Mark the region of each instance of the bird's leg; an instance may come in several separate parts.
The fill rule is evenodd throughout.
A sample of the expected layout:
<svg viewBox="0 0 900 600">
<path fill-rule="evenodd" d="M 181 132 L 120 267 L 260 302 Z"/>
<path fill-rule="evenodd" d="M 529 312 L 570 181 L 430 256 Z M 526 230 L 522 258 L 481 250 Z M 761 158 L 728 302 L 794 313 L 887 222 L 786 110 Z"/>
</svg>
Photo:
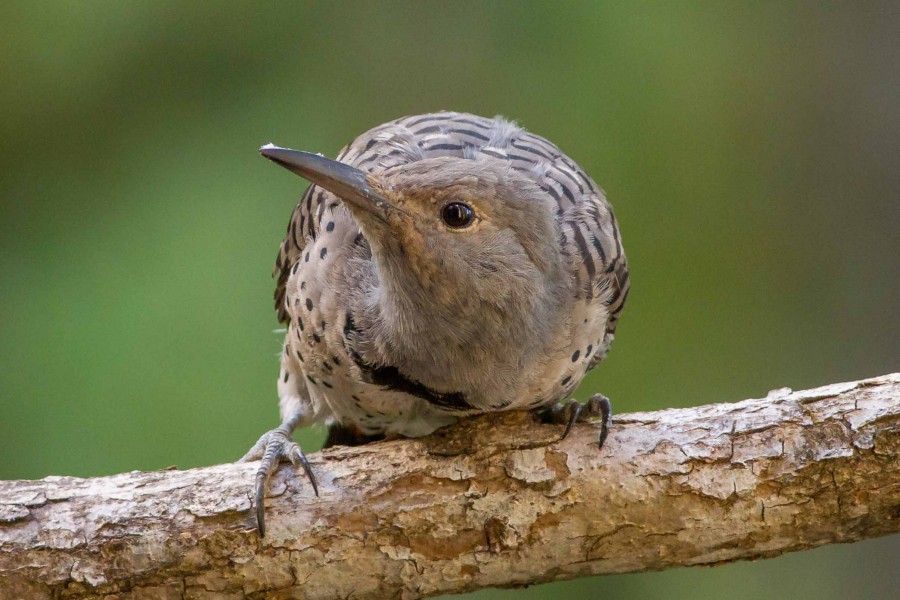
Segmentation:
<svg viewBox="0 0 900 600">
<path fill-rule="evenodd" d="M 601 419 L 601 426 L 598 444 L 598 449 L 602 447 L 608 435 L 611 422 L 612 409 L 609 399 L 600 393 L 593 395 L 585 404 L 573 399 L 563 403 L 559 403 L 545 410 L 541 414 L 542 420 L 547 423 L 562 424 L 567 425 L 560 439 L 565 439 L 576 422 L 584 423 L 597 418 Z"/>
<path fill-rule="evenodd" d="M 306 457 L 299 445 L 292 440 L 292 434 L 303 415 L 297 414 L 283 422 L 280 426 L 262 435 L 250 450 L 238 462 L 246 462 L 262 459 L 255 477 L 254 492 L 254 499 L 258 529 L 260 536 L 265 536 L 264 497 L 269 479 L 280 463 L 285 460 L 289 461 L 296 467 L 302 467 L 311 482 L 314 493 L 318 496 L 317 482 Z"/>
</svg>

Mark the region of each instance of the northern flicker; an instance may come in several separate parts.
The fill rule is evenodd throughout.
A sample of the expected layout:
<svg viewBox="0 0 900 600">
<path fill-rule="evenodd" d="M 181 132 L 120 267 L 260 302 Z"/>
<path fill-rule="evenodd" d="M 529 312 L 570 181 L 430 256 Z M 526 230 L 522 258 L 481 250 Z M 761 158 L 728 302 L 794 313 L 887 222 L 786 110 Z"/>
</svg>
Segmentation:
<svg viewBox="0 0 900 600">
<path fill-rule="evenodd" d="M 466 415 L 509 410 L 541 410 L 550 421 L 568 425 L 586 416 L 602 416 L 600 443 L 605 439 L 610 411 L 609 402 L 598 394 L 585 405 L 567 399 L 586 373 L 606 356 L 629 290 L 628 270 L 617 222 L 601 188 L 554 144 L 499 117 L 492 119 L 461 113 L 445 112 L 401 118 L 374 128 L 353 140 L 334 161 L 319 155 L 266 145 L 260 154 L 313 183 L 294 210 L 275 265 L 277 316 L 287 325 L 278 384 L 282 425 L 263 435 L 242 460 L 262 459 L 254 487 L 259 534 L 264 534 L 263 501 L 268 478 L 283 459 L 305 470 L 317 494 L 316 479 L 300 447 L 291 440 L 293 429 L 321 422 L 331 424 L 329 443 L 399 436 L 421 437 Z"/>
</svg>

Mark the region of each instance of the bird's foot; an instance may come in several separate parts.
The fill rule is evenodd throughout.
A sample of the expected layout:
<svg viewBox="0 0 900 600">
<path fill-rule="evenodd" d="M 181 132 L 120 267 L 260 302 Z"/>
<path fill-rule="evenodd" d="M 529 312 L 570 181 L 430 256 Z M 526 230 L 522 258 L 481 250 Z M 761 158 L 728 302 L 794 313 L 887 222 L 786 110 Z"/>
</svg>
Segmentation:
<svg viewBox="0 0 900 600">
<path fill-rule="evenodd" d="M 598 449 L 602 447 L 608 435 L 611 422 L 612 410 L 610 400 L 605 396 L 599 393 L 593 395 L 585 404 L 573 399 L 563 403 L 559 403 L 547 409 L 541 413 L 542 420 L 547 423 L 566 424 L 565 429 L 559 440 L 563 440 L 568 436 L 575 422 L 584 423 L 597 418 L 601 418 L 601 425 L 598 444 Z"/>
<path fill-rule="evenodd" d="M 254 491 L 254 499 L 258 530 L 261 537 L 265 535 L 264 497 L 269 479 L 282 461 L 289 461 L 296 467 L 302 467 L 311 482 L 314 493 L 318 496 L 317 482 L 306 457 L 299 445 L 291 439 L 293 428 L 291 424 L 286 423 L 262 435 L 250 450 L 238 462 L 247 462 L 261 459 L 260 465 L 255 476 Z"/>
</svg>

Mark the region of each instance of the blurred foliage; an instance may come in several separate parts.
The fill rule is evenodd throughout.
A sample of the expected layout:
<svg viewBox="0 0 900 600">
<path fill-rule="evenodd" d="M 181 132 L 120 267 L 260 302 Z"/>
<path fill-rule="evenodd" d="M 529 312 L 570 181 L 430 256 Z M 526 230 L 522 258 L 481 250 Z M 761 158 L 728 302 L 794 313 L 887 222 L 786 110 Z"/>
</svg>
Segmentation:
<svg viewBox="0 0 900 600">
<path fill-rule="evenodd" d="M 610 356 L 581 386 L 579 398 L 602 389 L 622 412 L 763 396 L 770 387 L 800 388 L 896 371 L 900 354 L 900 197 L 900 6 L 894 3 L 443 3 L 305 3 L 279 7 L 231 3 L 13 2 L 0 6 L 0 402 L 0 478 L 37 478 L 50 474 L 101 475 L 134 469 L 205 465 L 233 460 L 277 420 L 277 350 L 269 274 L 289 213 L 304 184 L 257 157 L 258 145 L 270 141 L 332 155 L 355 135 L 390 118 L 445 108 L 487 115 L 503 114 L 559 144 L 604 186 L 616 210 L 631 263 L 634 288 Z M 659 598 L 885 598 L 900 585 L 897 537 L 718 568 L 587 579 L 513 592 L 485 591 L 476 597 Z M 322 441 L 322 431 L 303 431 L 296 437 L 310 450 Z"/>
</svg>

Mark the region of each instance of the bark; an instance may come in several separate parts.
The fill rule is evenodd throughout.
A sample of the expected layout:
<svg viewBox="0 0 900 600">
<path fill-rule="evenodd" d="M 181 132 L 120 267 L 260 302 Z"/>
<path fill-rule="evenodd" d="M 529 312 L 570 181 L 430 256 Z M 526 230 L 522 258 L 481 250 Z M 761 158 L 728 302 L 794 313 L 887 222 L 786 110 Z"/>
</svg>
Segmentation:
<svg viewBox="0 0 900 600">
<path fill-rule="evenodd" d="M 519 586 L 597 574 L 633 572 L 761 558 L 837 542 L 850 542 L 900 531 L 900 374 L 799 392 L 775 390 L 764 399 L 618 416 L 603 450 L 596 450 L 597 427 L 579 424 L 565 441 L 558 441 L 561 426 L 539 424 L 528 412 L 476 417 L 426 438 L 328 450 L 310 457 L 322 494 L 316 499 L 304 477 L 285 464 L 274 479 L 267 503 L 268 536 L 261 540 L 254 530 L 249 492 L 256 464 L 229 464 L 183 471 L 136 472 L 95 479 L 51 477 L 38 481 L 0 481 L 0 598 L 86 597 L 139 598 L 346 598 L 419 597 L 496 586 Z"/>
</svg>

